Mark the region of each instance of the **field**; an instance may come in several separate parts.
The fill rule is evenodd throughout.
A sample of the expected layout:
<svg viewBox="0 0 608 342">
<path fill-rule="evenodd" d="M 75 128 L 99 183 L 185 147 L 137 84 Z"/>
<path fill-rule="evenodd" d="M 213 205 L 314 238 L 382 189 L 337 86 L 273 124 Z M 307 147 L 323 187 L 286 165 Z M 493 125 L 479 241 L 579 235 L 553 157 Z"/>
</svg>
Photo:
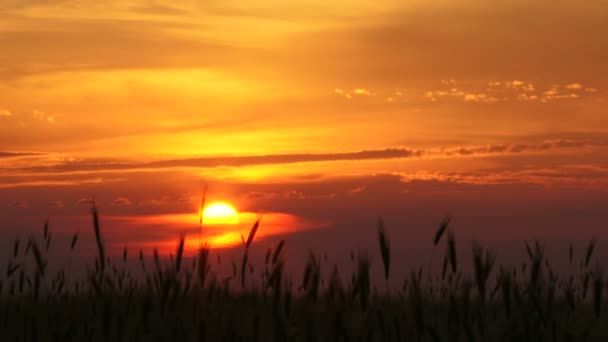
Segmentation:
<svg viewBox="0 0 608 342">
<path fill-rule="evenodd" d="M 526 243 L 528 262 L 516 267 L 497 266 L 494 253 L 478 244 L 473 245 L 472 260 L 457 260 L 457 241 L 448 216 L 440 223 L 432 243 L 443 258 L 440 272 L 433 273 L 424 268 L 408 271 L 391 268 L 391 244 L 381 220 L 377 227 L 378 247 L 385 283 L 372 285 L 370 252 L 361 251 L 352 255 L 356 270 L 351 274 L 341 274 L 339 267 L 324 265 L 320 256 L 311 252 L 302 274 L 302 282 L 295 285 L 285 270 L 284 241 L 268 252 L 263 265 L 251 265 L 248 253 L 260 224 L 256 222 L 248 236 L 243 238 L 242 259 L 232 264 L 232 276 L 220 279 L 213 270 L 208 246 L 202 244 L 195 259 L 184 257 L 184 236 L 178 240 L 175 253 L 164 259 L 155 252 L 150 263 L 139 250 L 138 265 L 127 265 L 127 250 L 122 257 L 107 257 L 96 209 L 93 205 L 92 214 L 98 254 L 95 263 L 86 267 L 86 276 L 72 279 L 69 269 L 52 271 L 46 256 L 51 240 L 48 224 L 44 227 L 42 240 L 15 241 L 9 260 L 0 266 L 0 335 L 3 341 L 608 341 L 605 278 L 593 260 L 595 242 L 591 240 L 585 250 L 575 254 L 572 248 L 568 251 L 570 262 L 578 266 L 578 274 L 561 274 L 553 270 L 539 242 Z M 388 288 L 388 280 L 397 272 L 408 272 L 407 280 L 399 291 Z M 78 242 L 78 235 L 74 235 L 69 245 L 73 251 Z M 472 274 L 461 271 L 465 263 L 471 264 Z M 254 269 L 261 269 L 262 277 L 254 276 Z"/>
</svg>

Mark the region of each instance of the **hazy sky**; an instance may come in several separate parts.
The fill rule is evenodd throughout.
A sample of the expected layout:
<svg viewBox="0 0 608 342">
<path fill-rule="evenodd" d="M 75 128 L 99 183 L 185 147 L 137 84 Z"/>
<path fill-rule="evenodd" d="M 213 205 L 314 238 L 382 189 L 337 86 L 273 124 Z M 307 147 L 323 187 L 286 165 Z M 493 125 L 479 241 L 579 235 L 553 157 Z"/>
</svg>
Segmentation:
<svg viewBox="0 0 608 342">
<path fill-rule="evenodd" d="M 537 237 L 554 240 L 583 239 L 604 234 L 608 220 L 608 76 L 608 1 L 416 1 L 276 1 L 12 0 L 0 1 L 0 225 L 2 239 L 38 232 L 45 217 L 66 236 L 78 230 L 90 233 L 87 200 L 96 199 L 112 245 L 150 246 L 171 243 L 182 230 L 197 235 L 197 208 L 204 185 L 209 184 L 209 201 L 227 200 L 242 212 L 267 215 L 269 226 L 260 237 L 261 245 L 286 236 L 294 250 L 347 248 L 374 244 L 376 219 L 383 216 L 396 246 L 412 241 L 429 241 L 442 216 L 452 212 L 456 231 L 465 239 L 474 237 L 497 244 Z M 246 232 L 255 215 L 230 231 Z"/>
</svg>

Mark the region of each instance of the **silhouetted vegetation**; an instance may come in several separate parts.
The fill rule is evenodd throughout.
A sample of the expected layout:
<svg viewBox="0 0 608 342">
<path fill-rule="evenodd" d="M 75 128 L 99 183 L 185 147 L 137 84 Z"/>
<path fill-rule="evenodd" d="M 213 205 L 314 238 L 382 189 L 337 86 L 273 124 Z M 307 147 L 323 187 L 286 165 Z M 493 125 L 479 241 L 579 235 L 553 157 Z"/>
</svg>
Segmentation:
<svg viewBox="0 0 608 342">
<path fill-rule="evenodd" d="M 212 270 L 209 245 L 202 243 L 195 258 L 184 257 L 185 236 L 180 236 L 174 256 L 162 260 L 155 249 L 151 266 L 140 249 L 135 267 L 127 267 L 128 251 L 124 249 L 121 260 L 113 260 L 107 255 L 96 207 L 92 205 L 92 214 L 97 256 L 93 265 L 86 268 L 86 277 L 70 279 L 69 269 L 50 272 L 47 256 L 51 238 L 48 221 L 44 226 L 42 243 L 32 236 L 23 249 L 19 240 L 15 241 L 8 261 L 0 270 L 0 337 L 4 341 L 425 341 L 608 341 L 604 276 L 599 269 L 590 267 L 596 243 L 592 240 L 582 255 L 578 275 L 559 275 L 551 267 L 539 242 L 526 243 L 528 261 L 514 268 L 496 264 L 495 253 L 477 243 L 472 246 L 471 275 L 463 273 L 458 259 L 455 233 L 450 228 L 450 216 L 442 220 L 432 242 L 437 249 L 445 242 L 441 274 L 435 275 L 422 268 L 410 272 L 401 290 L 390 290 L 388 280 L 398 272 L 408 272 L 392 268 L 389 234 L 382 220 L 378 221 L 377 232 L 386 290 L 379 291 L 372 285 L 370 254 L 364 250 L 353 254 L 354 270 L 346 282 L 337 266 L 328 267 L 314 251 L 310 252 L 303 271 L 301 284 L 295 284 L 285 272 L 284 239 L 266 253 L 263 265 L 252 265 L 249 260 L 249 250 L 262 223 L 256 220 L 247 238 L 243 237 L 243 256 L 239 266 L 232 261 L 232 275 L 222 279 Z M 80 236 L 76 234 L 66 244 L 73 252 Z M 262 277 L 251 276 L 255 267 L 263 267 Z M 573 246 L 568 249 L 569 262 L 575 263 Z"/>
</svg>

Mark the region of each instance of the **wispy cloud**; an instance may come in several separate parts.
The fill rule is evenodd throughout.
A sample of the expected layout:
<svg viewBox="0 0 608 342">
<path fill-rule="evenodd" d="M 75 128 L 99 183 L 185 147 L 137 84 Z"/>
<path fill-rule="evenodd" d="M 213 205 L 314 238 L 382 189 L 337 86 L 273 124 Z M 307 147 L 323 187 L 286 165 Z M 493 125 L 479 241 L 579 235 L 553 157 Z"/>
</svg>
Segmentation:
<svg viewBox="0 0 608 342">
<path fill-rule="evenodd" d="M 131 200 L 129 198 L 125 197 L 119 197 L 115 199 L 114 198 L 113 204 L 119 206 L 129 206 L 133 204 Z"/>
<path fill-rule="evenodd" d="M 79 186 L 87 184 L 99 184 L 105 181 L 101 178 L 96 177 L 96 178 L 80 180 L 47 180 L 43 179 L 41 180 L 23 181 L 0 183 L 0 188 L 8 188 L 31 187 L 40 187 L 44 186 L 46 187 L 53 186 L 51 187 L 64 186 Z"/>
<path fill-rule="evenodd" d="M 32 111 L 34 118 L 44 121 L 49 122 L 47 123 L 52 124 L 56 122 L 56 116 L 45 112 L 40 110 L 34 110 Z"/>
<path fill-rule="evenodd" d="M 81 206 L 89 206 L 93 204 L 94 202 L 95 201 L 91 198 L 81 198 L 76 201 L 76 205 Z"/>
<path fill-rule="evenodd" d="M 455 155 L 469 156 L 473 155 L 486 154 L 519 153 L 526 152 L 539 152 L 557 149 L 568 148 L 597 147 L 601 147 L 608 146 L 608 141 L 604 140 L 599 140 L 595 141 L 591 140 L 563 139 L 554 139 L 550 140 L 546 140 L 538 143 L 524 143 L 502 144 L 494 144 L 478 146 L 463 147 L 459 147 L 443 149 L 441 152 L 448 156 Z"/>
<path fill-rule="evenodd" d="M 62 208 L 66 206 L 62 200 L 55 200 L 54 201 L 50 201 L 49 200 L 48 205 L 55 208 Z"/>
<path fill-rule="evenodd" d="M 358 95 L 364 95 L 369 96 L 373 94 L 368 90 L 363 88 L 362 88 L 355 88 L 353 92 Z"/>
<path fill-rule="evenodd" d="M 20 157 L 39 156 L 44 155 L 44 153 L 32 152 L 14 152 L 4 151 L 0 151 L 0 158 L 15 158 Z"/>
<path fill-rule="evenodd" d="M 351 195 L 355 195 L 361 193 L 366 190 L 367 187 L 365 185 L 361 185 L 363 186 L 360 186 L 347 190 L 347 194 Z"/>
<path fill-rule="evenodd" d="M 430 147 L 419 149 L 400 147 L 352 152 L 345 152 L 310 154 L 277 154 L 245 156 L 207 157 L 198 157 L 141 162 L 125 160 L 105 160 L 68 158 L 45 160 L 46 166 L 35 165 L 16 167 L 11 168 L 12 172 L 21 172 L 37 174 L 74 173 L 87 173 L 120 171 L 153 170 L 180 168 L 219 168 L 224 167 L 237 168 L 264 165 L 285 165 L 301 163 L 386 160 L 416 158 L 438 158 L 467 157 L 508 154 L 537 153 L 547 153 L 553 150 L 583 148 L 596 148 L 608 146 L 608 137 L 599 136 L 594 138 L 584 138 L 570 139 L 566 138 L 548 139 L 536 142 L 517 142 L 501 144 L 437 147 Z M 80 184 L 86 182 L 102 182 L 103 178 L 79 179 L 45 181 L 49 184 Z M 21 185 L 36 185 L 36 181 L 29 181 Z M 11 153 L 5 157 L 16 156 Z"/>
<path fill-rule="evenodd" d="M 253 192 L 251 192 L 247 193 L 246 198 L 254 200 L 263 200 L 274 199 L 280 197 L 280 194 L 275 192 L 251 191 Z"/>
<path fill-rule="evenodd" d="M 29 206 L 29 202 L 24 200 L 18 200 L 11 202 L 9 205 L 14 208 L 28 208 Z"/>
<path fill-rule="evenodd" d="M 555 100 L 591 98 L 594 93 L 598 92 L 597 88 L 585 87 L 580 83 L 553 84 L 544 86 L 531 81 L 516 80 L 504 81 L 474 82 L 458 82 L 453 79 L 440 81 L 438 86 L 422 92 L 411 92 L 413 97 L 416 101 L 429 101 L 433 102 L 450 101 L 461 101 L 465 103 L 503 103 L 523 101 L 532 102 L 536 101 L 544 103 Z M 342 89 L 335 89 L 335 93 L 350 99 L 355 95 L 374 95 L 371 90 L 360 88 L 352 91 L 346 91 Z M 383 99 L 388 102 L 395 102 L 402 92 L 395 93 L 387 90 L 383 91 L 378 90 L 377 94 L 381 96 L 376 101 Z"/>
<path fill-rule="evenodd" d="M 584 165 L 566 165 L 555 167 L 527 167 L 519 169 L 513 169 L 482 171 L 454 172 L 430 172 L 426 171 L 408 172 L 398 173 L 401 177 L 402 182 L 406 183 L 424 181 L 436 181 L 457 184 L 482 185 L 497 185 L 520 184 L 535 185 L 551 187 L 586 187 L 597 190 L 604 189 L 608 189 L 608 167 L 604 166 Z"/>
<path fill-rule="evenodd" d="M 355 96 L 370 96 L 374 94 L 369 90 L 364 88 L 356 88 L 349 91 L 338 88 L 337 88 L 333 91 L 337 94 L 343 96 L 348 99 L 352 99 L 354 95 Z"/>
<path fill-rule="evenodd" d="M 570 84 L 565 85 L 566 90 L 567 89 L 574 90 L 579 90 L 583 88 L 583 86 L 579 83 L 572 83 Z"/>
<path fill-rule="evenodd" d="M 392 159 L 422 156 L 423 151 L 403 148 L 388 148 L 381 150 L 370 150 L 355 152 L 312 154 L 286 154 L 246 156 L 207 157 L 163 160 L 148 162 L 106 162 L 83 160 L 69 161 L 51 166 L 32 166 L 28 171 L 53 172 L 67 172 L 113 170 L 148 169 L 177 168 L 200 168 L 225 167 L 238 167 L 258 165 L 303 163 L 312 162 Z"/>
</svg>

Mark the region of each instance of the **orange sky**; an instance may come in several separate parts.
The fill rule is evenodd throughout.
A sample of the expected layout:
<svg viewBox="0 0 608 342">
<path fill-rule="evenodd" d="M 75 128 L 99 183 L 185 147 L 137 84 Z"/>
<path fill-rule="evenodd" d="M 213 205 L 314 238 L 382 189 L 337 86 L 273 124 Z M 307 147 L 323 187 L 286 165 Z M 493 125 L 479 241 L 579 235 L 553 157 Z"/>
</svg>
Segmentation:
<svg viewBox="0 0 608 342">
<path fill-rule="evenodd" d="M 311 226 L 346 225 L 351 209 L 369 218 L 368 227 L 380 215 L 391 217 L 397 226 L 409 221 L 397 207 L 414 204 L 421 225 L 434 225 L 445 212 L 458 212 L 471 227 L 470 233 L 500 239 L 502 235 L 480 233 L 480 227 L 501 217 L 506 207 L 514 212 L 508 223 L 527 222 L 526 232 L 540 224 L 533 217 L 566 215 L 560 225 L 585 220 L 589 234 L 599 234 L 608 212 L 602 202 L 608 198 L 608 47 L 605 36 L 608 31 L 608 4 L 604 1 L 363 1 L 261 1 L 61 0 L 3 0 L 0 5 L 0 222 L 8 234 L 35 228 L 40 216 L 76 217 L 87 213 L 80 203 L 93 196 L 108 215 L 130 217 L 194 213 L 204 184 L 209 184 L 211 199 L 232 201 L 241 211 L 290 214 Z"/>
</svg>

